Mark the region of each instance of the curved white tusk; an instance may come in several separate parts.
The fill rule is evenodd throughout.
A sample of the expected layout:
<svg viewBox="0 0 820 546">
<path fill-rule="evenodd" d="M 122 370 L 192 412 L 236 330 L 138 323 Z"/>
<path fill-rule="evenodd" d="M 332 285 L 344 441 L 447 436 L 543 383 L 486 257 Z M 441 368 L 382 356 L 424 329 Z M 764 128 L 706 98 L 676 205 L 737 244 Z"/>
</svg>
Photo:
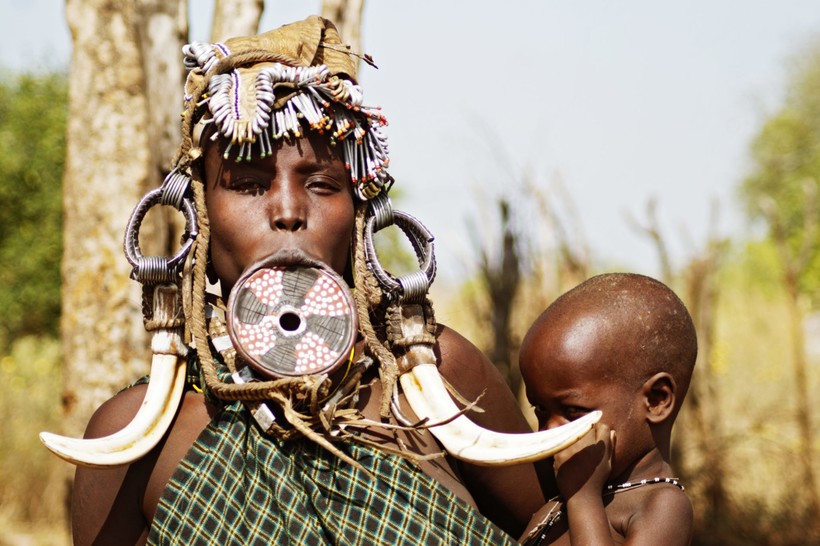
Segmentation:
<svg viewBox="0 0 820 546">
<path fill-rule="evenodd" d="M 181 399 L 186 377 L 186 359 L 179 356 L 185 354 L 186 348 L 177 330 L 164 329 L 155 331 L 152 341 L 153 358 L 148 386 L 144 399 L 136 415 L 126 427 L 106 437 L 87 439 L 70 438 L 46 432 L 40 433 L 40 439 L 46 447 L 63 459 L 74 464 L 91 467 L 106 467 L 127 464 L 141 458 L 159 442 L 169 427 L 175 415 Z M 170 320 L 176 316 L 176 287 L 164 285 L 156 287 L 154 297 L 155 306 L 154 315 L 155 320 Z"/>
<path fill-rule="evenodd" d="M 445 387 L 435 364 L 418 364 L 399 378 L 408 403 L 419 418 L 429 420 L 431 432 L 451 455 L 459 459 L 483 466 L 496 466 L 535 461 L 551 456 L 572 444 L 586 434 L 601 417 L 601 411 L 596 411 L 560 427 L 539 432 L 519 434 L 501 433 L 482 428 L 463 415 L 459 415 L 460 409 L 455 405 Z"/>
</svg>

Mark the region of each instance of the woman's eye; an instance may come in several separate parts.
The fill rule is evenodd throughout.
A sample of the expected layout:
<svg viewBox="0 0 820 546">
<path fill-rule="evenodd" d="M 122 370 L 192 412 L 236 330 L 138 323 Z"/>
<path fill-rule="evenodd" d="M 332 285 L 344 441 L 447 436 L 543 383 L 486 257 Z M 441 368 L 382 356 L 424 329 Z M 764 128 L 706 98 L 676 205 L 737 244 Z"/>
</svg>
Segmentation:
<svg viewBox="0 0 820 546">
<path fill-rule="evenodd" d="M 307 181 L 306 186 L 312 191 L 323 194 L 337 193 L 341 190 L 341 186 L 338 181 L 332 178 L 320 176 L 314 176 Z"/>
<path fill-rule="evenodd" d="M 243 194 L 254 195 L 259 195 L 267 189 L 264 183 L 257 179 L 251 178 L 244 178 L 240 179 L 235 179 L 231 180 L 228 186 L 230 190 Z"/>
</svg>

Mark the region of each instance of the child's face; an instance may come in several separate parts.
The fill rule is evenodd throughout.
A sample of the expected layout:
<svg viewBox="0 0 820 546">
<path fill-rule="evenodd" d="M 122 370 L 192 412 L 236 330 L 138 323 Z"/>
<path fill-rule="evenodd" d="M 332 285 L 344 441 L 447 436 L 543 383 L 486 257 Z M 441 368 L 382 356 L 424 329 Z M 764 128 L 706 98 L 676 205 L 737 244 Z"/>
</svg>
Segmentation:
<svg viewBox="0 0 820 546">
<path fill-rule="evenodd" d="M 322 261 L 341 274 L 347 265 L 354 222 L 354 207 L 351 180 L 342 160 L 322 136 L 310 134 L 297 140 L 278 142 L 269 157 L 237 162 L 232 156 L 226 160 L 222 157 L 225 144 L 208 143 L 205 148 L 206 203 L 211 227 L 211 262 L 226 295 L 247 266 L 282 249 L 300 249 L 311 257 Z"/>
<path fill-rule="evenodd" d="M 541 430 L 556 427 L 578 418 L 594 410 L 601 410 L 603 415 L 601 420 L 617 433 L 611 476 L 616 476 L 639 458 L 648 443 L 648 427 L 642 411 L 643 399 L 640 385 L 630 385 L 621 367 L 629 364 L 627 353 L 610 323 L 594 313 L 579 312 L 572 316 L 554 315 L 539 323 L 529 331 L 521 347 L 520 366 L 530 403 L 534 406 Z"/>
</svg>

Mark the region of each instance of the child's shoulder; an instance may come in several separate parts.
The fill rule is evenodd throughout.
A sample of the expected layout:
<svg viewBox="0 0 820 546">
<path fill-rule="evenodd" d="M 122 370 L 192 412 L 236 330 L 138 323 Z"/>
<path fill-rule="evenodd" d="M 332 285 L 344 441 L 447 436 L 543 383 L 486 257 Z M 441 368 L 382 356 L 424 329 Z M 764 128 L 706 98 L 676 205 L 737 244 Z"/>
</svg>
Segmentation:
<svg viewBox="0 0 820 546">
<path fill-rule="evenodd" d="M 622 533 L 625 537 L 640 536 L 651 540 L 646 543 L 674 545 L 678 544 L 685 545 L 690 543 L 693 521 L 693 508 L 690 499 L 680 487 L 670 484 L 655 484 L 619 496 L 610 506 L 622 516 Z"/>
</svg>

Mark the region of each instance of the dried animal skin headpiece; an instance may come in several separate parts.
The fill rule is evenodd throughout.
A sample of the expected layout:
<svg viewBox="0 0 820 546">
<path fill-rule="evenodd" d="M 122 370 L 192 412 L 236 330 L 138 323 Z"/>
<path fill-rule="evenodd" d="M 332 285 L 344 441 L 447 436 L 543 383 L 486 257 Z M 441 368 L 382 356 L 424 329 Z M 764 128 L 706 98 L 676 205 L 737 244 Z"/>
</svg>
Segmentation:
<svg viewBox="0 0 820 546">
<path fill-rule="evenodd" d="M 362 93 L 355 80 L 356 63 L 331 22 L 316 16 L 256 36 L 233 38 L 221 43 L 194 42 L 183 47 L 185 66 L 190 69 L 185 88 L 186 114 L 190 114 L 194 133 L 205 124 L 214 124 L 213 137 L 230 139 L 225 153 L 226 159 L 232 155 L 239 161 L 271 155 L 275 140 L 301 137 L 305 128 L 328 135 L 331 145 L 342 146 L 343 155 L 357 194 L 363 200 L 370 199 L 389 187 L 392 180 L 386 169 L 389 163 L 387 144 L 382 128 L 387 123 L 379 108 L 364 105 Z"/>
</svg>

